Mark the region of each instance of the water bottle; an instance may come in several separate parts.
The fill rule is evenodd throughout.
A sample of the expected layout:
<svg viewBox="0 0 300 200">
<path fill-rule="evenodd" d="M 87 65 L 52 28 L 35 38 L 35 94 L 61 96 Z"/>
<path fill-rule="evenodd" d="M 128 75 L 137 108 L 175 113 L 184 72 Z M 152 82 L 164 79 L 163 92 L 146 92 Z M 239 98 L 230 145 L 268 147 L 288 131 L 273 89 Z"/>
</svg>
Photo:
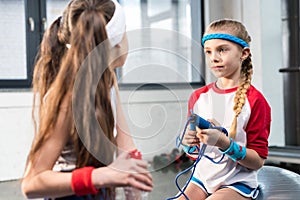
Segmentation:
<svg viewBox="0 0 300 200">
<path fill-rule="evenodd" d="M 142 191 L 138 189 L 133 187 L 128 186 L 124 188 L 125 196 L 126 200 L 148 200 L 148 192 Z M 138 159 L 140 160 L 142 159 L 142 155 L 141 152 L 136 149 L 130 152 L 131 159 L 132 158 Z"/>
</svg>

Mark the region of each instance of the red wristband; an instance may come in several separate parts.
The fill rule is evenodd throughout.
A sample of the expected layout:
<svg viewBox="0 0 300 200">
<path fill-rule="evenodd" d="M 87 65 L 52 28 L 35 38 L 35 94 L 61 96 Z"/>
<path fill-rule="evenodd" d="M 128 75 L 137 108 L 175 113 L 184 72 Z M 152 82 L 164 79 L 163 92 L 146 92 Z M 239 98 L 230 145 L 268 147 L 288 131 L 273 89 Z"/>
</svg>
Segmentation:
<svg viewBox="0 0 300 200">
<path fill-rule="evenodd" d="M 94 169 L 94 167 L 85 167 L 77 169 L 76 169 L 72 172 L 71 185 L 73 191 L 76 195 L 80 196 L 90 194 L 97 194 L 98 192 L 98 191 L 95 187 L 92 182 L 92 177 L 91 179 L 92 172 Z"/>
</svg>

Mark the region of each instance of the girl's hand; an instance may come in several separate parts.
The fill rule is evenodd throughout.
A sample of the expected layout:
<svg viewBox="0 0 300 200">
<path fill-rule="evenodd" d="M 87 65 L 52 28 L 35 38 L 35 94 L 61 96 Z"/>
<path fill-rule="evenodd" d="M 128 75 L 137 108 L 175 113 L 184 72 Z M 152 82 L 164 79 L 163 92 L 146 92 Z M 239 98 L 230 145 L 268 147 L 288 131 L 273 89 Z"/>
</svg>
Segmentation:
<svg viewBox="0 0 300 200">
<path fill-rule="evenodd" d="M 186 133 L 185 131 L 184 137 L 182 141 L 182 144 L 188 146 L 194 146 L 199 144 L 200 142 L 200 141 L 196 134 L 198 133 L 195 131 L 193 131 L 188 128 L 187 127 Z"/>
<path fill-rule="evenodd" d="M 96 188 L 111 186 L 131 186 L 139 189 L 145 191 L 152 191 L 153 187 L 152 177 L 147 169 L 148 165 L 146 161 L 130 158 L 129 153 L 124 152 L 119 155 L 115 161 L 108 166 L 95 169 L 92 174 L 92 180 Z"/>
<path fill-rule="evenodd" d="M 214 119 L 207 119 L 208 123 L 209 122 L 214 126 L 221 126 L 221 124 L 217 121 Z"/>
<path fill-rule="evenodd" d="M 227 149 L 230 145 L 230 141 L 228 137 L 221 131 L 217 129 L 201 129 L 197 127 L 196 126 L 197 136 L 202 143 L 212 146 L 214 146 L 218 147 L 223 150 Z"/>
</svg>

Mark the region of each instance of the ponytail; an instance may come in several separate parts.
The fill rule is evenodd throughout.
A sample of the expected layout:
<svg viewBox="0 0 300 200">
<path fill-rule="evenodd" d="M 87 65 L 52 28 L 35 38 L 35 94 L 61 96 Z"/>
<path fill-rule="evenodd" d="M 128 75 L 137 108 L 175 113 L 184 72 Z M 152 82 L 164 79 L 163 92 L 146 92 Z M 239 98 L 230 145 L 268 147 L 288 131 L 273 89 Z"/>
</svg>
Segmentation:
<svg viewBox="0 0 300 200">
<path fill-rule="evenodd" d="M 33 73 L 33 81 L 32 81 L 34 97 L 33 102 L 33 108 L 32 112 L 35 128 L 36 133 L 36 124 L 34 115 L 35 111 L 36 99 L 37 93 L 39 96 L 39 105 L 43 105 L 43 99 L 57 75 L 60 65 L 63 56 L 65 52 L 65 46 L 59 40 L 57 35 L 60 28 L 61 17 L 58 17 L 50 26 L 44 34 L 40 47 L 39 51 L 36 58 L 36 61 Z"/>
<path fill-rule="evenodd" d="M 58 33 L 60 26 L 61 16 L 54 21 L 44 34 L 37 57 L 37 59 L 34 70 L 33 81 L 33 86 L 36 92 L 40 92 L 41 98 L 45 95 L 51 84 L 54 80 L 58 72 L 61 60 L 64 54 L 65 50 L 65 45 L 60 42 L 58 38 Z"/>
<path fill-rule="evenodd" d="M 76 1 L 71 5 L 80 8 L 70 13 L 68 18 L 71 20 L 72 32 L 70 39 L 70 44 L 71 48 L 68 50 L 57 79 L 55 87 L 62 89 L 55 94 L 61 97 L 57 98 L 61 100 L 66 93 L 73 93 L 73 107 L 75 104 L 75 121 L 79 122 L 76 127 L 78 134 L 73 134 L 74 138 L 77 157 L 77 166 L 80 167 L 93 163 L 93 166 L 98 167 L 111 163 L 113 158 L 115 139 L 113 135 L 114 125 L 114 118 L 111 105 L 110 93 L 110 89 L 113 85 L 113 73 L 109 67 L 109 45 L 105 28 L 106 22 L 104 15 L 93 7 L 89 7 L 88 2 L 78 2 L 82 5 L 76 5 Z M 96 123 L 91 120 L 91 112 L 97 107 L 96 115 L 98 122 Z M 93 155 L 95 151 L 102 154 L 100 163 Z M 98 128 L 99 124 L 106 138 L 101 137 L 103 134 L 97 132 Z M 81 135 L 84 136 L 84 141 L 79 140 Z M 108 140 L 111 142 L 104 142 Z"/>
<path fill-rule="evenodd" d="M 33 73 L 33 79 L 32 83 L 33 87 L 33 101 L 32 116 L 34 125 L 34 129 L 36 137 L 37 142 L 33 142 L 31 151 L 29 155 L 28 160 L 33 160 L 34 155 L 38 149 L 42 146 L 45 136 L 41 134 L 37 135 L 38 129 L 35 115 L 36 115 L 35 109 L 37 101 L 37 96 L 39 96 L 38 103 L 39 107 L 38 114 L 41 122 L 42 108 L 44 104 L 44 98 L 46 94 L 49 90 L 51 85 L 54 81 L 58 73 L 60 67 L 61 61 L 66 49 L 64 44 L 60 42 L 58 38 L 58 34 L 60 27 L 61 21 L 61 17 L 58 17 L 50 26 L 44 34 L 36 59 L 36 61 Z"/>
<path fill-rule="evenodd" d="M 77 167 L 81 167 L 89 165 L 96 167 L 100 167 L 108 165 L 113 161 L 116 143 L 113 133 L 115 123 L 111 104 L 110 93 L 110 89 L 113 85 L 113 73 L 109 67 L 109 45 L 105 28 L 106 22 L 104 15 L 100 12 L 96 11 L 94 7 L 88 7 L 79 15 L 71 15 L 70 18 L 78 16 L 74 21 L 70 43 L 71 47 L 68 52 L 66 60 L 71 60 L 72 65 L 75 69 L 71 86 L 74 86 L 73 93 L 73 107 L 79 115 L 75 114 L 75 121 L 80 123 L 75 125 L 77 133 L 72 135 L 75 142 L 75 149 L 77 161 Z M 115 198 L 114 188 L 108 186 L 103 194 L 101 190 L 98 195 L 108 199 Z M 97 122 L 91 121 L 91 114 L 96 115 Z M 64 67 L 69 67 L 67 61 Z M 96 109 L 96 113 L 90 113 Z M 93 87 L 96 82 L 96 88 Z M 99 131 L 99 123 L 101 128 Z"/>
</svg>

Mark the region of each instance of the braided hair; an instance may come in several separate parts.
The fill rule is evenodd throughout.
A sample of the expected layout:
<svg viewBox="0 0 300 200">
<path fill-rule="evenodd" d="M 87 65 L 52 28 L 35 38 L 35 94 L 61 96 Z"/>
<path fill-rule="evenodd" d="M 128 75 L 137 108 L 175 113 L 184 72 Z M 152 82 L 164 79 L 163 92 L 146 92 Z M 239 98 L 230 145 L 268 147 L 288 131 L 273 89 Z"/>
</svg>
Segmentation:
<svg viewBox="0 0 300 200">
<path fill-rule="evenodd" d="M 253 67 L 251 57 L 251 52 L 248 57 L 244 60 L 241 60 L 242 63 L 240 77 L 239 81 L 239 85 L 236 92 L 234 100 L 234 104 L 233 108 L 234 114 L 234 118 L 231 125 L 229 133 L 229 137 L 234 139 L 236 135 L 237 125 L 237 119 L 242 110 L 243 107 L 245 103 L 246 98 L 246 94 L 251 85 L 252 76 L 253 72 Z M 211 23 L 208 27 L 207 32 L 210 31 L 225 31 L 232 35 L 233 35 L 243 40 L 249 44 L 251 42 L 251 38 L 248 33 L 244 25 L 240 22 L 235 20 L 229 19 L 220 19 L 222 20 L 217 20 Z"/>
</svg>

